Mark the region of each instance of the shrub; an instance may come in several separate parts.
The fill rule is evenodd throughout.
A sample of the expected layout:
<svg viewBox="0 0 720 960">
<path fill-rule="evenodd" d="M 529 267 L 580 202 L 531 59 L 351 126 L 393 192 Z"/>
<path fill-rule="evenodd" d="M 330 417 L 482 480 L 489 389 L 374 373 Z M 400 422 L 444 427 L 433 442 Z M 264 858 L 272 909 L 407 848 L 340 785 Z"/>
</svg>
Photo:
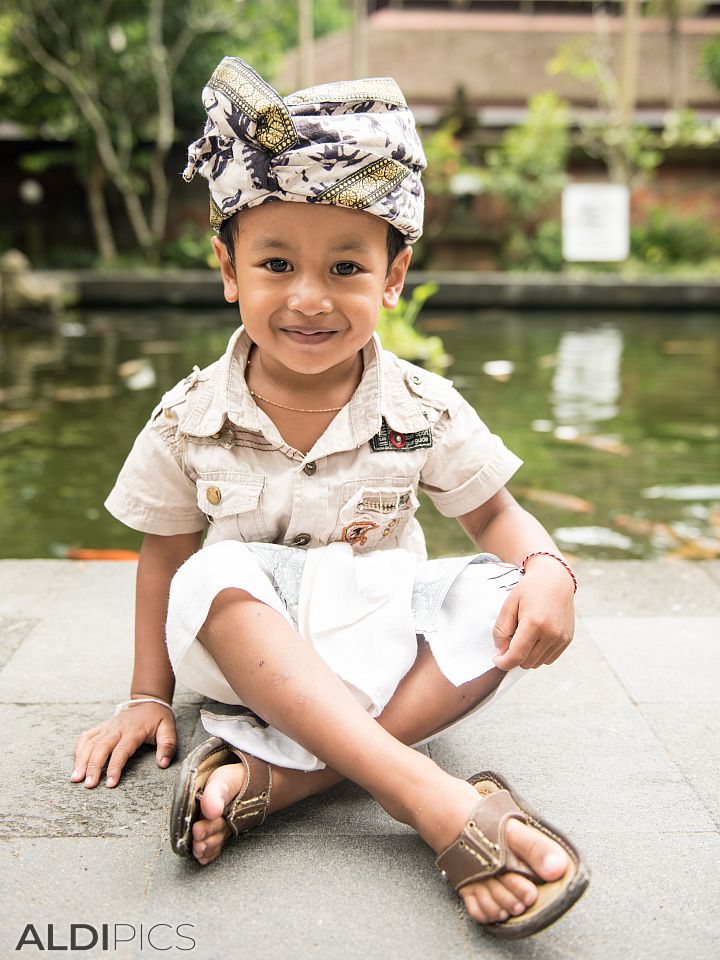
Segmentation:
<svg viewBox="0 0 720 960">
<path fill-rule="evenodd" d="M 631 256 L 644 263 L 657 265 L 672 264 L 684 262 L 695 263 L 701 262 L 720 253 L 720 230 L 714 229 L 704 220 L 696 216 L 681 216 L 662 208 L 655 208 L 650 212 L 646 223 L 631 228 Z"/>
</svg>

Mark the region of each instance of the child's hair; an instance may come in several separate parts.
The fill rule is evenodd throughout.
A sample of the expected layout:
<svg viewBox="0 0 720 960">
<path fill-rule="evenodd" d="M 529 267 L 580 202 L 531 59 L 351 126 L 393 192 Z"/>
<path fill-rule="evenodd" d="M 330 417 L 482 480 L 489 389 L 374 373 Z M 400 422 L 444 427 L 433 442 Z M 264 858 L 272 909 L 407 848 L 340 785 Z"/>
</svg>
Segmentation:
<svg viewBox="0 0 720 960">
<path fill-rule="evenodd" d="M 234 252 L 235 240 L 237 236 L 239 217 L 243 211 L 239 211 L 223 221 L 218 231 L 218 236 L 225 246 L 233 269 L 235 268 Z M 389 274 L 393 264 L 398 254 L 407 244 L 406 237 L 395 227 L 387 221 L 387 262 L 386 279 Z"/>
</svg>

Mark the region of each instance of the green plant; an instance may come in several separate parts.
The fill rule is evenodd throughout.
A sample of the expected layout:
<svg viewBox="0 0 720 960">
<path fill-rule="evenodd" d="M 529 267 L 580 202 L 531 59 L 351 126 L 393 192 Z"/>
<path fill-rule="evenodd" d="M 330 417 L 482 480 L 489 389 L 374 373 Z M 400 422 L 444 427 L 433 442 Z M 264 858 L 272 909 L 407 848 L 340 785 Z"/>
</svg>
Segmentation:
<svg viewBox="0 0 720 960">
<path fill-rule="evenodd" d="M 702 46 L 700 54 L 701 58 L 700 71 L 702 76 L 709 80 L 711 84 L 720 90 L 720 33 Z"/>
<path fill-rule="evenodd" d="M 218 266 L 217 260 L 211 246 L 210 239 L 214 234 L 211 229 L 205 229 L 194 223 L 189 223 L 175 239 L 164 244 L 162 250 L 162 261 L 173 266 L 183 267 L 214 268 Z"/>
<path fill-rule="evenodd" d="M 483 181 L 486 192 L 502 200 L 508 214 L 508 230 L 499 255 L 499 264 L 505 269 L 560 270 L 562 265 L 558 226 L 539 222 L 541 212 L 551 203 L 557 201 L 567 180 L 567 163 L 569 148 L 569 120 L 567 104 L 550 91 L 533 96 L 528 103 L 528 113 L 524 122 L 506 133 L 499 147 L 487 152 Z"/>
<path fill-rule="evenodd" d="M 696 216 L 680 216 L 661 207 L 651 210 L 646 223 L 631 228 L 631 255 L 642 263 L 658 266 L 682 263 L 696 264 L 714 256 L 720 255 L 720 230 L 711 228 L 708 223 Z"/>
<path fill-rule="evenodd" d="M 439 288 L 436 283 L 429 282 L 420 285 L 413 290 L 410 300 L 400 298 L 397 306 L 392 311 L 382 308 L 377 327 L 377 332 L 384 347 L 406 360 L 419 364 L 436 373 L 442 373 L 453 360 L 445 351 L 441 338 L 435 335 L 428 337 L 416 329 L 414 324 L 423 305 Z"/>
<path fill-rule="evenodd" d="M 422 137 L 423 148 L 427 162 L 427 167 L 423 174 L 423 183 L 427 193 L 442 196 L 451 194 L 450 184 L 453 176 L 459 173 L 463 167 L 462 145 L 457 133 L 459 121 L 454 118 L 447 121 L 431 133 Z"/>
<path fill-rule="evenodd" d="M 525 232 L 517 227 L 511 231 L 500 255 L 499 264 L 502 269 L 518 269 L 535 272 L 561 272 L 564 267 L 562 248 L 562 228 L 559 220 L 549 220 L 540 224 L 534 232 Z"/>
<path fill-rule="evenodd" d="M 516 222 L 529 222 L 547 204 L 558 197 L 567 179 L 567 160 L 570 143 L 568 107 L 565 101 L 548 91 L 534 95 L 529 99 L 527 117 L 523 122 L 506 133 L 499 147 L 487 151 L 485 158 L 486 166 L 483 176 L 484 190 L 503 201 L 512 220 Z"/>
</svg>

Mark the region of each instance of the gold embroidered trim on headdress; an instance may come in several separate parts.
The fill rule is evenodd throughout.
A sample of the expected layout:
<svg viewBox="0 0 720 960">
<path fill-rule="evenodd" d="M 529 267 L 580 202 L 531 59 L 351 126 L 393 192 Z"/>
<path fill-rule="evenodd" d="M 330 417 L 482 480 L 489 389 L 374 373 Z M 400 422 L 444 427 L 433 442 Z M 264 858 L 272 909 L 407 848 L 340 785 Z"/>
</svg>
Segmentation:
<svg viewBox="0 0 720 960">
<path fill-rule="evenodd" d="M 210 226 L 218 231 L 225 218 L 220 208 L 211 196 L 210 199 Z"/>
<path fill-rule="evenodd" d="M 319 202 L 323 201 L 353 208 L 364 208 L 379 200 L 400 184 L 405 177 L 410 173 L 409 169 L 391 158 L 381 158 L 352 174 L 324 191 L 314 199 Z"/>
<path fill-rule="evenodd" d="M 405 98 L 395 80 L 389 77 L 383 78 L 368 78 L 355 81 L 343 81 L 317 85 L 292 94 L 284 98 L 284 102 L 289 105 L 295 105 L 309 102 L 328 103 L 339 103 L 357 101 L 378 101 L 403 107 L 408 107 Z"/>
<path fill-rule="evenodd" d="M 272 87 L 242 61 L 237 58 L 226 57 L 216 68 L 208 82 L 208 86 L 223 93 L 252 120 L 257 124 L 255 138 L 265 150 L 274 156 L 294 146 L 299 140 L 290 114 L 284 102 Z"/>
</svg>

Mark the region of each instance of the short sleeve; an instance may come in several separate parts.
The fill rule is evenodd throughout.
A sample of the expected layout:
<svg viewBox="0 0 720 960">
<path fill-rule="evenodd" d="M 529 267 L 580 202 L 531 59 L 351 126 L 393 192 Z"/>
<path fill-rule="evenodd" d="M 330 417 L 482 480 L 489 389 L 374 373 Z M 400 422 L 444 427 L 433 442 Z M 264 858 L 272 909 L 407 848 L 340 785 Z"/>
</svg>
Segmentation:
<svg viewBox="0 0 720 960">
<path fill-rule="evenodd" d="M 165 425 L 162 418 L 152 417 L 138 436 L 104 505 L 112 515 L 126 525 L 141 532 L 168 536 L 200 531 L 208 526 L 207 517 L 198 507 L 196 485 L 183 471 L 180 443 L 175 437 L 175 425 Z"/>
<path fill-rule="evenodd" d="M 421 474 L 419 487 L 427 493 L 441 514 L 448 517 L 461 516 L 482 505 L 501 489 L 524 462 L 507 448 L 500 437 L 492 433 L 473 408 L 457 391 L 453 389 L 454 401 L 439 419 L 433 432 L 433 447 Z"/>
</svg>

